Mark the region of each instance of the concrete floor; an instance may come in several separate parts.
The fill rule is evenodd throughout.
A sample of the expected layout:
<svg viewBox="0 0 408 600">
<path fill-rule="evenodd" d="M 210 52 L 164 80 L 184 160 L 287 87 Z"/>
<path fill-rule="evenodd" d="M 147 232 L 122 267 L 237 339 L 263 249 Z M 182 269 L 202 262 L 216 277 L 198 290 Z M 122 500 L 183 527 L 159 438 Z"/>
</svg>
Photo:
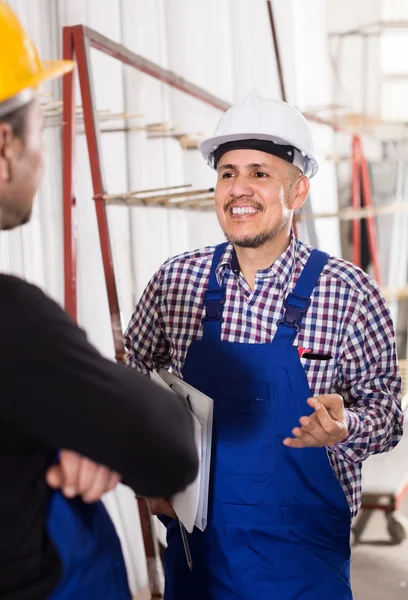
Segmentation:
<svg viewBox="0 0 408 600">
<path fill-rule="evenodd" d="M 408 600 L 408 538 L 400 545 L 391 545 L 386 528 L 386 522 L 382 513 L 375 511 L 372 516 L 359 543 L 352 548 L 352 582 L 354 594 L 354 600 Z M 400 512 L 408 518 L 408 497 Z"/>
</svg>

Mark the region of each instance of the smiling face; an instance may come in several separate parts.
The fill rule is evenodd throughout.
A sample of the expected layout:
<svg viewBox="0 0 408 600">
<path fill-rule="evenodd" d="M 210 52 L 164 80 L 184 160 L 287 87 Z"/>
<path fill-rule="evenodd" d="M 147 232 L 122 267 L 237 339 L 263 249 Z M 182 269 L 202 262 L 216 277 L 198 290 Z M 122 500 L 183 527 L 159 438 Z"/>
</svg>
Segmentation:
<svg viewBox="0 0 408 600">
<path fill-rule="evenodd" d="M 265 152 L 249 149 L 230 150 L 222 155 L 217 166 L 218 179 L 215 191 L 216 212 L 221 227 L 228 240 L 237 247 L 258 248 L 277 238 L 289 237 L 293 212 L 301 207 L 307 196 L 309 188 L 309 180 L 295 167 L 282 159 Z"/>
</svg>

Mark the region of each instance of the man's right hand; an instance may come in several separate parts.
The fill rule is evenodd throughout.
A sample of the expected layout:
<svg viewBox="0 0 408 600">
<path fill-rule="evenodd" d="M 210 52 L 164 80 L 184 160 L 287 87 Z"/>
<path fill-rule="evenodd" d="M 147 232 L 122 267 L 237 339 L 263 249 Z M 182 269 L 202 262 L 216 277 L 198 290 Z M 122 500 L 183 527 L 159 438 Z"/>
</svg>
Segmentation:
<svg viewBox="0 0 408 600">
<path fill-rule="evenodd" d="M 121 479 L 120 475 L 97 463 L 72 451 L 66 450 L 61 450 L 58 463 L 49 468 L 46 475 L 46 479 L 49 486 L 55 489 L 60 489 L 67 498 L 72 498 L 76 496 L 80 496 L 84 502 L 91 503 L 95 502 L 101 499 L 102 495 L 111 490 L 119 483 Z"/>
<path fill-rule="evenodd" d="M 177 519 L 177 516 L 173 509 L 171 504 L 169 500 L 165 499 L 147 499 L 148 504 L 151 514 L 160 516 L 163 515 L 167 516 L 173 519 Z"/>
</svg>

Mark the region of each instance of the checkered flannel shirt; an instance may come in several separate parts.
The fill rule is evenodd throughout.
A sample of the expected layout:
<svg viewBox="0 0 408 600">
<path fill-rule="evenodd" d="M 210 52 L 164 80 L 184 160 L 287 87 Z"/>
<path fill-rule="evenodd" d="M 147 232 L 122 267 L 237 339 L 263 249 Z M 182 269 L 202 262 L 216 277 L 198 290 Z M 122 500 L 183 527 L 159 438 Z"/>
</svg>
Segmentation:
<svg viewBox="0 0 408 600">
<path fill-rule="evenodd" d="M 328 448 L 329 459 L 347 497 L 352 514 L 356 514 L 361 502 L 361 462 L 370 455 L 389 450 L 397 444 L 402 435 L 401 380 L 397 363 L 394 329 L 389 312 L 374 280 L 360 269 L 343 260 L 331 256 L 313 293 L 309 309 L 294 343 L 315 353 L 333 355 L 330 361 L 309 361 L 301 359 L 313 395 L 339 393 L 345 401 L 349 429 L 347 437 L 342 442 Z M 144 372 L 162 367 L 171 367 L 180 378 L 190 342 L 203 336 L 201 322 L 204 315 L 204 294 L 208 283 L 214 247 L 208 247 L 168 259 L 152 278 L 135 309 L 124 338 L 128 354 L 125 363 Z M 234 250 L 230 244 L 226 247 L 217 269 L 218 281 L 224 280 L 226 292 L 221 333 L 222 341 L 244 343 L 271 343 L 284 310 L 283 299 L 292 291 L 312 249 L 293 237 L 288 248 L 269 268 L 257 272 L 254 290 L 250 289 L 238 268 L 234 268 Z"/>
</svg>

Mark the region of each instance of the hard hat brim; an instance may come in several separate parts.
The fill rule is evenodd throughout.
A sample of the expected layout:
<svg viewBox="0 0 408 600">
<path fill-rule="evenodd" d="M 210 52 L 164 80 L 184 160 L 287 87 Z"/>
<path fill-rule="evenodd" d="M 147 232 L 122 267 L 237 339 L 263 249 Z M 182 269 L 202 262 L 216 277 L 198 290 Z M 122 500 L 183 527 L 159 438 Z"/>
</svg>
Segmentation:
<svg viewBox="0 0 408 600">
<path fill-rule="evenodd" d="M 291 145 L 297 149 L 297 145 L 291 140 L 265 134 L 255 133 L 239 133 L 235 134 L 231 134 L 212 137 L 199 142 L 198 147 L 204 159 L 211 168 L 214 168 L 213 157 L 214 150 L 224 143 L 235 141 L 254 139 L 269 141 L 279 144 L 286 145 Z M 314 176 L 317 172 L 318 168 L 318 164 L 314 157 L 307 155 L 312 167 L 310 177 Z"/>
<path fill-rule="evenodd" d="M 214 150 L 223 144 L 229 142 L 244 140 L 255 139 L 263 140 L 285 145 L 290 143 L 289 141 L 276 137 L 265 134 L 253 133 L 240 133 L 236 134 L 232 134 L 212 137 L 199 142 L 198 146 L 201 153 L 205 159 L 213 154 Z"/>
<path fill-rule="evenodd" d="M 0 102 L 4 102 L 17 95 L 25 89 L 36 89 L 44 82 L 61 76 L 73 70 L 76 62 L 68 60 L 56 60 L 54 61 L 43 61 L 41 71 L 25 80 L 24 82 L 14 89 L 10 90 L 6 97 L 0 97 Z"/>
<path fill-rule="evenodd" d="M 75 62 L 68 60 L 56 60 L 52 61 L 42 61 L 43 70 L 29 81 L 25 87 L 38 87 L 42 83 L 48 80 L 54 79 L 63 75 L 73 70 L 75 66 Z"/>
</svg>

